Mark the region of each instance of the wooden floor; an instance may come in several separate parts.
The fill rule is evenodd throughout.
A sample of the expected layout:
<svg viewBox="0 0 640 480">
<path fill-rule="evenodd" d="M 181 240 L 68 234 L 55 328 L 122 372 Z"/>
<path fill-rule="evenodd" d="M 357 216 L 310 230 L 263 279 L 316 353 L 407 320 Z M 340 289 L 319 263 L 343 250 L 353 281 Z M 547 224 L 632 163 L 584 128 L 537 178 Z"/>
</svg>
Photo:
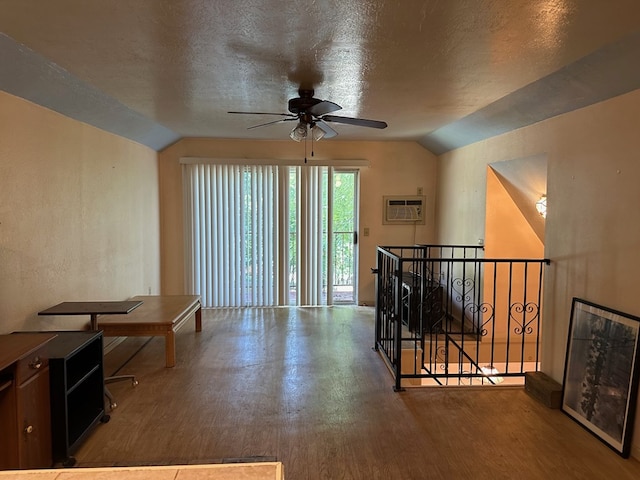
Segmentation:
<svg viewBox="0 0 640 480">
<path fill-rule="evenodd" d="M 475 389 L 425 388 L 393 393 L 391 376 L 377 352 L 373 351 L 373 310 L 365 307 L 337 307 L 329 308 L 204 310 L 201 334 L 185 328 L 177 333 L 177 367 L 165 369 L 163 339 L 154 337 L 119 372 L 138 374 L 139 385 L 134 388 L 128 382 L 109 385 L 119 403 L 109 422 L 98 426 L 77 453 L 78 466 L 149 465 L 208 463 L 230 459 L 275 460 L 284 462 L 285 477 L 290 480 L 315 479 L 592 479 L 614 478 L 618 480 L 640 478 L 640 462 L 630 459 L 626 461 L 558 410 L 550 410 L 529 397 L 521 387 Z M 107 356 L 108 375 L 126 352 L 140 339 L 130 339 Z"/>
</svg>

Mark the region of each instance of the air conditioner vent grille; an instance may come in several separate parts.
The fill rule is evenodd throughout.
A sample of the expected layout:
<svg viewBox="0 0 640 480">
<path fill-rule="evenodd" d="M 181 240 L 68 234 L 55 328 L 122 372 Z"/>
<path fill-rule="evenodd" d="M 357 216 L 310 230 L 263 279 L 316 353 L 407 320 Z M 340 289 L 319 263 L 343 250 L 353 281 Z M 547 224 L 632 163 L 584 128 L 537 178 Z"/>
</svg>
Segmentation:
<svg viewBox="0 0 640 480">
<path fill-rule="evenodd" d="M 424 224 L 424 210 L 425 196 L 383 196 L 384 203 L 383 214 L 383 224 Z"/>
</svg>

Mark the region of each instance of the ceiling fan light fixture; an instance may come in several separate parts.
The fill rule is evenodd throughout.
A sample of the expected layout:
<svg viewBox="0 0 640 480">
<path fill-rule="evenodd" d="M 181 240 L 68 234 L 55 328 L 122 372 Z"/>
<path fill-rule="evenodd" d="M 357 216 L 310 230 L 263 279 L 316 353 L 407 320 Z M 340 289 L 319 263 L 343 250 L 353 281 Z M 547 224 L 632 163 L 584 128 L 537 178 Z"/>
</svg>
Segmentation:
<svg viewBox="0 0 640 480">
<path fill-rule="evenodd" d="M 318 141 L 322 139 L 325 135 L 325 132 L 320 128 L 316 125 L 314 124 L 311 129 L 312 136 L 313 140 L 317 142 Z"/>
<path fill-rule="evenodd" d="M 301 142 L 303 140 L 307 137 L 307 126 L 301 122 L 299 122 L 295 128 L 291 131 L 290 136 L 291 139 L 297 142 Z"/>
</svg>

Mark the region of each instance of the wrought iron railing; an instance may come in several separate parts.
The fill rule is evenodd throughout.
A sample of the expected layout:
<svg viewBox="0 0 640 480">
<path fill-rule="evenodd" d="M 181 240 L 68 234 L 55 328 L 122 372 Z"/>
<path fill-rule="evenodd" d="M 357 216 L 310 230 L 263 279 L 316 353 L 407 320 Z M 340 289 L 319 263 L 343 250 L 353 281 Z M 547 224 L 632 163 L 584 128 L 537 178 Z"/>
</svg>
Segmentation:
<svg viewBox="0 0 640 480">
<path fill-rule="evenodd" d="M 354 286 L 354 231 L 347 232 L 333 232 L 333 263 L 334 267 L 333 276 L 333 286 Z"/>
<path fill-rule="evenodd" d="M 525 371 L 538 371 L 543 269 L 550 262 L 545 259 L 482 259 L 483 247 L 427 245 L 378 247 L 377 262 L 375 346 L 387 363 L 395 378 L 395 388 L 399 390 L 406 384 L 460 385 L 475 384 L 495 385 L 510 377 L 524 377 Z"/>
<path fill-rule="evenodd" d="M 342 232 L 337 232 L 333 231 L 333 285 L 334 289 L 344 287 L 342 291 L 346 291 L 345 297 L 352 301 L 354 297 L 354 286 L 355 282 L 354 271 L 355 262 L 354 259 L 354 231 Z M 297 290 L 297 232 L 292 230 L 289 234 L 289 269 L 288 273 L 290 296 L 290 302 L 295 304 L 295 297 Z M 327 277 L 323 274 L 322 283 L 323 292 L 326 294 L 327 288 Z M 323 265 L 326 265 L 326 248 L 323 251 Z"/>
</svg>

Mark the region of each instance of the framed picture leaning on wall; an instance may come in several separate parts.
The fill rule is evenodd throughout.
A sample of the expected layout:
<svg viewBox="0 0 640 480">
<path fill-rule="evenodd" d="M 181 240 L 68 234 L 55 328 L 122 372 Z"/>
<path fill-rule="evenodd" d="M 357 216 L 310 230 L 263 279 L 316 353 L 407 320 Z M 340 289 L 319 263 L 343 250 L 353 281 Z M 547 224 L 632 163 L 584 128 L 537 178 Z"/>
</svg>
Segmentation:
<svg viewBox="0 0 640 480">
<path fill-rule="evenodd" d="M 629 457 L 639 378 L 638 348 L 640 325 L 640 318 L 597 305 L 577 298 L 573 297 L 563 384 L 562 410 L 572 418 L 624 457 Z"/>
</svg>

